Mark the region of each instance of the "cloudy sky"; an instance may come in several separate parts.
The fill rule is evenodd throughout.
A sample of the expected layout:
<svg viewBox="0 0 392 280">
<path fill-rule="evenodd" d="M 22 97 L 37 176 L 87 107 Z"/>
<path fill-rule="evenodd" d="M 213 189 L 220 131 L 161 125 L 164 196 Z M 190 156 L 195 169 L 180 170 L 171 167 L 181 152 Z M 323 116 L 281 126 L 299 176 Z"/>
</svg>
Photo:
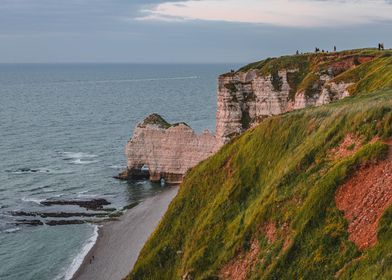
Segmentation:
<svg viewBox="0 0 392 280">
<path fill-rule="evenodd" d="M 317 46 L 323 49 L 331 49 L 335 44 L 339 49 L 376 46 L 378 42 L 384 42 L 387 47 L 392 46 L 392 0 L 194 0 L 190 1 L 136 0 L 0 0 L 0 62 L 124 62 L 147 63 L 244 63 L 270 56 L 293 53 L 297 50 L 308 51 Z"/>
</svg>

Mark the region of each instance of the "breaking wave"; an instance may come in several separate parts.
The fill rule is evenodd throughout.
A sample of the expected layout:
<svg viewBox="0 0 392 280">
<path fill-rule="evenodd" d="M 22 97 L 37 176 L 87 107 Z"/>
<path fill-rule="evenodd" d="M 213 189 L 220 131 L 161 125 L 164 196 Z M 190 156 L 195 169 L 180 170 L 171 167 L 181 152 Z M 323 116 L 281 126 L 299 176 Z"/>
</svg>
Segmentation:
<svg viewBox="0 0 392 280">
<path fill-rule="evenodd" d="M 68 269 L 65 273 L 65 275 L 60 275 L 55 279 L 61 279 L 70 280 L 79 268 L 83 262 L 84 259 L 88 253 L 96 243 L 98 236 L 98 226 L 94 224 L 94 230 L 92 236 L 87 240 L 83 246 L 82 250 L 79 253 L 75 258 Z"/>
<path fill-rule="evenodd" d="M 64 160 L 69 160 L 74 164 L 89 164 L 98 162 L 98 160 L 90 160 L 99 156 L 96 155 L 82 152 L 63 152 L 62 154 L 64 158 Z"/>
</svg>

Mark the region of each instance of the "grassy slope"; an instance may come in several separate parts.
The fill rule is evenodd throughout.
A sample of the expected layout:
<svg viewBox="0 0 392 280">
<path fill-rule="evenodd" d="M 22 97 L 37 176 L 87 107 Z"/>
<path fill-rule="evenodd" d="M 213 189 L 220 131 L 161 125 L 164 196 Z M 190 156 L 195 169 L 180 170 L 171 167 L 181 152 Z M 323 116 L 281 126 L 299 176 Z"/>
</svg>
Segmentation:
<svg viewBox="0 0 392 280">
<path fill-rule="evenodd" d="M 251 240 L 258 239 L 260 246 L 259 261 L 249 279 L 332 279 L 337 271 L 345 267 L 341 274 L 342 279 L 372 279 L 376 275 L 378 279 L 389 279 L 392 273 L 392 209 L 388 210 L 380 223 L 379 242 L 375 247 L 362 253 L 348 240 L 346 221 L 335 206 L 334 195 L 337 186 L 346 179 L 359 164 L 378 160 L 385 155 L 387 146 L 379 142 L 365 144 L 354 156 L 338 160 L 327 157 L 328 151 L 337 146 L 348 132 L 364 137 L 366 143 L 375 136 L 387 138 L 392 136 L 392 89 L 370 93 L 363 93 L 326 106 L 297 111 L 267 119 L 255 128 L 234 139 L 211 158 L 201 163 L 190 171 L 182 184 L 179 192 L 159 226 L 144 247 L 136 264 L 128 279 L 178 279 L 188 272 L 194 279 L 217 279 L 222 267 L 242 252 L 249 250 Z M 274 222 L 278 228 L 289 225 L 287 232 L 279 231 L 275 242 L 269 244 L 261 227 L 267 222 Z M 374 75 L 368 79 L 368 88 L 377 88 L 378 78 Z M 289 240 L 288 247 L 283 249 L 285 239 Z"/>
</svg>

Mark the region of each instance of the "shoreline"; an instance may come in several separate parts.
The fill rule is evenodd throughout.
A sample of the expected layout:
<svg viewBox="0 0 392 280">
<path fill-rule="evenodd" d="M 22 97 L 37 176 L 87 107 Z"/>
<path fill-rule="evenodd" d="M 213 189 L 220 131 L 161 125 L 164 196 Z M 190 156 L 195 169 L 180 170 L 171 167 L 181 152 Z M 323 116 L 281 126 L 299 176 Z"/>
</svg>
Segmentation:
<svg viewBox="0 0 392 280">
<path fill-rule="evenodd" d="M 169 205 L 178 192 L 178 186 L 166 188 L 154 196 L 148 198 L 133 208 L 128 210 L 116 220 L 103 222 L 98 229 L 98 236 L 95 243 L 85 256 L 80 266 L 72 276 L 71 280 L 106 279 L 122 279 L 130 273 L 137 259 L 139 254 L 145 243 L 155 229 L 166 212 Z"/>
</svg>

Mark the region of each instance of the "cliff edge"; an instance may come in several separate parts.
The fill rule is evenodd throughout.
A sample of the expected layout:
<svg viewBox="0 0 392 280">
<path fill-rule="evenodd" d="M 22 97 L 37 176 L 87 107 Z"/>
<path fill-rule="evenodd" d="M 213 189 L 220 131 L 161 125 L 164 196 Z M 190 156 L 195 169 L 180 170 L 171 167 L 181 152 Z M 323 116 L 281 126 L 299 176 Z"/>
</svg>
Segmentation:
<svg viewBox="0 0 392 280">
<path fill-rule="evenodd" d="M 392 84 L 390 73 L 384 69 L 390 69 L 391 57 L 391 51 L 379 51 L 372 49 L 361 49 L 331 53 L 313 53 L 275 58 L 271 58 L 250 64 L 238 70 L 221 75 L 218 79 L 216 125 L 216 131 L 215 136 L 208 132 L 198 135 L 186 124 L 169 124 L 163 118 L 156 114 L 151 115 L 136 127 L 134 134 L 127 144 L 125 152 L 128 160 L 128 169 L 117 177 L 121 179 L 149 178 L 154 181 L 164 180 L 170 183 L 177 183 L 181 181 L 185 172 L 213 154 L 232 139 L 250 128 L 255 126 L 267 117 L 313 106 L 319 106 L 366 91 L 387 88 Z"/>
</svg>

